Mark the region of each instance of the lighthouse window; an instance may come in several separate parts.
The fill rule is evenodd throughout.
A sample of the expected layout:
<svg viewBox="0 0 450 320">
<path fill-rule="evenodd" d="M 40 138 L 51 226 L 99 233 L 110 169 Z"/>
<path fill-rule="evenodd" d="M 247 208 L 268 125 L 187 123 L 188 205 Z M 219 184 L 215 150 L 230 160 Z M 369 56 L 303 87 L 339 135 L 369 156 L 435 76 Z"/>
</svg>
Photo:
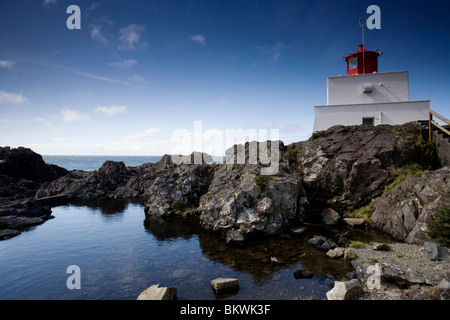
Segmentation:
<svg viewBox="0 0 450 320">
<path fill-rule="evenodd" d="M 374 126 L 375 119 L 373 117 L 371 118 L 363 118 L 362 120 L 363 124 L 368 125 Z"/>
<path fill-rule="evenodd" d="M 349 60 L 349 70 L 352 70 L 357 68 L 358 66 L 357 58 L 352 58 L 354 59 Z"/>
</svg>

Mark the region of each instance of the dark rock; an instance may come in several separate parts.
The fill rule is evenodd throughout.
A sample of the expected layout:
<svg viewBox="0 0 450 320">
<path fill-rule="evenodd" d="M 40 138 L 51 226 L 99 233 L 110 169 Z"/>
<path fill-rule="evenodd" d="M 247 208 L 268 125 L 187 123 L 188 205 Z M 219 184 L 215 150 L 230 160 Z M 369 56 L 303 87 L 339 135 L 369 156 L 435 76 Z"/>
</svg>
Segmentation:
<svg viewBox="0 0 450 320">
<path fill-rule="evenodd" d="M 294 278 L 297 279 L 310 279 L 314 276 L 313 273 L 310 272 L 302 268 L 300 269 L 296 269 L 294 272 Z"/>
<path fill-rule="evenodd" d="M 314 237 L 308 240 L 308 245 L 314 248 L 324 251 L 328 251 L 335 248 L 336 247 L 331 240 L 326 238 L 322 236 L 315 235 Z"/>
<path fill-rule="evenodd" d="M 324 208 L 329 207 L 339 212 L 346 212 L 358 209 L 370 203 L 371 199 L 382 195 L 385 186 L 389 184 L 393 179 L 387 168 L 392 167 L 400 167 L 407 163 L 416 161 L 418 150 L 414 142 L 421 136 L 420 126 L 413 124 L 407 124 L 402 126 L 351 126 L 347 127 L 337 126 L 315 135 L 307 141 L 293 144 L 288 147 L 288 151 L 295 152 L 295 162 L 299 171 L 303 173 L 303 180 L 305 189 L 312 207 Z"/>
<path fill-rule="evenodd" d="M 373 249 L 379 251 L 391 251 L 391 247 L 388 244 L 384 243 L 376 243 L 373 245 Z"/>
<path fill-rule="evenodd" d="M 8 147 L 0 147 L 0 240 L 10 238 L 18 235 L 22 231 L 34 226 L 41 224 L 52 217 L 50 208 L 46 207 L 35 201 L 34 197 L 37 191 L 43 184 L 47 184 L 51 181 L 65 175 L 69 171 L 54 165 L 45 164 L 41 156 L 29 149 L 20 147 L 16 149 L 12 149 Z"/>
<path fill-rule="evenodd" d="M 20 231 L 16 230 L 8 229 L 0 229 L 0 240 L 4 240 L 15 237 L 16 236 L 20 234 Z"/>
<path fill-rule="evenodd" d="M 0 147 L 0 174 L 1 174 L 16 178 L 23 178 L 28 180 L 41 182 L 54 180 L 68 173 L 66 169 L 53 165 L 45 163 L 41 155 L 38 154 L 27 148 L 20 147 L 16 149 L 8 147 Z"/>
<path fill-rule="evenodd" d="M 449 254 L 446 248 L 440 246 L 433 242 L 424 242 L 423 246 L 424 244 L 425 251 L 432 261 L 433 260 L 445 260 L 449 258 Z"/>
<path fill-rule="evenodd" d="M 334 225 L 338 224 L 341 220 L 341 218 L 339 214 L 334 210 L 331 208 L 327 208 L 323 210 L 321 214 L 323 223 L 327 225 Z"/>
<path fill-rule="evenodd" d="M 350 232 L 348 231 L 343 234 L 339 234 L 339 233 L 335 235 L 336 241 L 338 246 L 345 247 L 349 245 L 350 243 L 350 237 L 351 239 Z"/>
</svg>

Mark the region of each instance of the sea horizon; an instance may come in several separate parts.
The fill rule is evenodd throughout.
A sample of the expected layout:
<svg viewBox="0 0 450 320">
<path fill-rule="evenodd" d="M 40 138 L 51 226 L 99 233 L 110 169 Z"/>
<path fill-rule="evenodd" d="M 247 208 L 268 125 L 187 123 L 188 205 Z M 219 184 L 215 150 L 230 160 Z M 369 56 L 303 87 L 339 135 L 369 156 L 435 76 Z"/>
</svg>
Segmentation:
<svg viewBox="0 0 450 320">
<path fill-rule="evenodd" d="M 97 170 L 107 161 L 122 161 L 128 167 L 136 167 L 146 163 L 158 163 L 164 155 L 156 156 L 129 156 L 117 155 L 118 156 L 107 155 L 103 156 L 99 155 L 41 155 L 46 164 L 53 164 L 68 170 L 74 170 L 93 171 Z M 224 155 L 223 157 L 212 157 L 214 162 L 221 162 L 225 159 Z"/>
</svg>

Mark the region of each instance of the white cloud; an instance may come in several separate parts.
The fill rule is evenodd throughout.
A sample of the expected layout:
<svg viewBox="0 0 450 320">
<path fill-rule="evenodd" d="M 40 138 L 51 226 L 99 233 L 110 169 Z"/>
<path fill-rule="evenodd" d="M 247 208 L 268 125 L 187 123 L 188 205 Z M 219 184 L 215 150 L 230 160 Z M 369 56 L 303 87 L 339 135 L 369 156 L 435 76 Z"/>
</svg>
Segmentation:
<svg viewBox="0 0 450 320">
<path fill-rule="evenodd" d="M 101 26 L 93 26 L 92 29 L 91 34 L 91 38 L 102 44 L 107 44 L 107 40 L 104 36 L 101 29 Z"/>
<path fill-rule="evenodd" d="M 200 34 L 196 35 L 191 35 L 190 37 L 190 41 L 199 43 L 200 44 L 205 45 L 206 40 L 205 36 L 204 36 Z"/>
<path fill-rule="evenodd" d="M 27 98 L 21 94 L 12 93 L 3 91 L 0 91 L 0 103 L 7 104 L 14 104 L 16 105 L 28 102 L 28 98 Z"/>
<path fill-rule="evenodd" d="M 127 106 L 125 105 L 123 106 L 108 106 L 110 107 L 99 106 L 96 108 L 95 113 L 101 113 L 108 116 L 113 116 L 119 114 L 125 114 L 127 111 Z"/>
<path fill-rule="evenodd" d="M 61 110 L 60 114 L 62 121 L 67 122 L 86 122 L 91 120 L 91 119 L 87 114 L 83 114 L 76 110 L 66 109 L 62 109 L 64 110 Z"/>
<path fill-rule="evenodd" d="M 8 60 L 0 60 L 0 66 L 1 68 L 5 68 L 10 69 L 15 64 L 14 61 Z"/>
<path fill-rule="evenodd" d="M 133 59 L 127 59 L 129 60 L 118 61 L 110 63 L 108 63 L 108 66 L 124 68 L 130 68 L 134 66 L 135 65 L 137 65 L 137 61 Z"/>
<path fill-rule="evenodd" d="M 57 0 L 44 0 L 44 5 L 56 4 L 57 2 Z"/>
<path fill-rule="evenodd" d="M 120 50 L 135 50 L 141 39 L 141 34 L 145 31 L 145 27 L 143 26 L 138 26 L 134 24 L 132 24 L 127 27 L 123 28 L 120 29 L 119 34 L 119 40 L 120 42 L 118 48 Z"/>
</svg>

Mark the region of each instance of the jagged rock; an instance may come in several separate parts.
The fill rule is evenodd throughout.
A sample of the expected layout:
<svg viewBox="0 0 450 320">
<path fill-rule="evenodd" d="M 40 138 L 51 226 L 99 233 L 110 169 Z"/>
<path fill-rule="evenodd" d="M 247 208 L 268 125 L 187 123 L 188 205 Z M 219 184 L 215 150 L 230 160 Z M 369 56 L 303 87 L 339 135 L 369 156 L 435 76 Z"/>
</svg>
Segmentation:
<svg viewBox="0 0 450 320">
<path fill-rule="evenodd" d="M 264 166 L 260 164 L 240 164 L 222 165 L 216 171 L 208 191 L 201 197 L 199 209 L 201 226 L 205 229 L 222 232 L 243 229 L 271 235 L 290 229 L 292 225 L 298 224 L 305 209 L 306 199 L 300 176 L 281 159 L 280 168 L 277 174 L 270 176 L 260 174 Z M 247 143 L 242 148 L 247 156 L 252 143 Z"/>
<path fill-rule="evenodd" d="M 358 279 L 353 279 L 353 280 L 342 282 L 335 281 L 334 288 L 326 293 L 327 299 L 330 300 L 351 300 L 355 297 L 363 293 L 363 289 Z"/>
<path fill-rule="evenodd" d="M 0 174 L 16 178 L 23 178 L 28 180 L 42 182 L 54 180 L 68 173 L 66 169 L 50 164 L 46 164 L 43 159 L 42 156 L 34 152 L 30 149 L 21 147 L 12 149 L 9 147 L 0 147 Z"/>
<path fill-rule="evenodd" d="M 420 127 L 415 124 L 407 124 L 402 126 L 351 126 L 347 127 L 339 126 L 333 127 L 319 134 L 314 134 L 312 138 L 307 141 L 290 145 L 289 149 L 296 151 L 295 161 L 299 171 L 303 173 L 304 186 L 312 206 L 320 208 L 330 207 L 342 214 L 357 209 L 366 205 L 374 198 L 382 194 L 384 188 L 392 179 L 387 168 L 391 166 L 399 167 L 417 158 L 417 148 L 414 143 L 420 134 Z"/>
<path fill-rule="evenodd" d="M 445 208 L 450 206 L 450 168 L 445 167 L 434 171 L 427 171 L 420 177 L 408 177 L 399 188 L 386 193 L 381 197 L 375 199 L 371 205 L 373 212 L 371 219 L 372 221 L 372 226 L 389 234 L 397 240 L 404 241 L 408 243 L 420 244 L 431 240 L 427 234 L 428 229 L 427 224 L 439 213 L 441 208 Z"/>
</svg>

